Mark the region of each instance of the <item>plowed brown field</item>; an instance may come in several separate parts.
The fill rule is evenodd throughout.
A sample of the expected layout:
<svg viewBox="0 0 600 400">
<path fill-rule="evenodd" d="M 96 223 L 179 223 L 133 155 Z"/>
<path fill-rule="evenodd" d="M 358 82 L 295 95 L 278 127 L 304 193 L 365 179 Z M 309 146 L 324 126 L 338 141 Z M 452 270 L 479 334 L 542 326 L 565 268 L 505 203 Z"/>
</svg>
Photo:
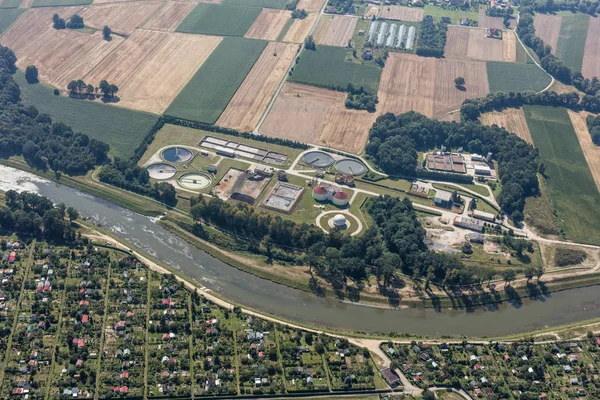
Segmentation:
<svg viewBox="0 0 600 400">
<path fill-rule="evenodd" d="M 310 13 L 305 19 L 295 19 L 283 38 L 283 42 L 302 43 L 308 35 L 317 18 L 318 14 L 314 13 Z"/>
<path fill-rule="evenodd" d="M 402 113 L 412 110 L 422 113 L 430 117 L 460 108 L 462 102 L 468 98 L 475 98 L 485 96 L 489 91 L 486 63 L 482 61 L 459 59 L 441 59 L 421 57 L 413 54 L 401 53 L 390 53 L 383 71 L 378 92 L 379 102 L 378 113 L 392 112 L 396 114 Z M 454 86 L 454 79 L 459 76 L 464 77 L 466 82 L 465 90 L 459 90 Z"/>
<path fill-rule="evenodd" d="M 161 113 L 166 109 L 220 42 L 222 38 L 213 36 L 193 35 L 155 31 L 141 30 L 136 30 L 117 50 L 112 53 L 99 64 L 85 77 L 85 81 L 94 85 L 98 85 L 100 80 L 105 79 L 121 88 L 118 94 L 120 98 L 119 105 L 139 110 L 157 113 Z"/>
<path fill-rule="evenodd" d="M 600 18 L 596 17 L 597 18 L 589 18 L 589 23 L 586 40 L 582 68 L 582 74 L 587 78 L 591 79 L 594 77 L 600 77 Z"/>
<path fill-rule="evenodd" d="M 358 21 L 358 18 L 346 16 L 335 16 L 323 15 L 315 32 L 314 36 L 316 43 L 325 45 L 345 47 L 348 45 L 348 41 L 351 40 Z"/>
<path fill-rule="evenodd" d="M 197 4 L 193 2 L 177 1 L 169 1 L 156 13 L 152 17 L 144 26 L 145 29 L 173 31 Z"/>
<path fill-rule="evenodd" d="M 319 12 L 321 9 L 325 0 L 299 0 L 298 4 L 296 8 L 299 9 L 303 9 L 309 13 L 314 12 Z"/>
<path fill-rule="evenodd" d="M 216 124 L 222 126 L 243 131 L 252 131 L 256 126 L 292 62 L 297 50 L 298 45 L 270 42 L 267 46 L 240 87 L 237 91 L 220 117 Z"/>
<path fill-rule="evenodd" d="M 562 17 L 552 15 L 537 13 L 534 20 L 534 25 L 536 33 L 536 36 L 540 37 L 546 44 L 551 46 L 553 53 L 555 52 L 558 40 L 560 34 L 560 30 L 562 22 Z"/>
<path fill-rule="evenodd" d="M 137 2 L 124 2 L 109 4 L 93 5 L 85 7 L 79 14 L 84 20 L 86 25 L 98 29 L 102 29 L 107 24 L 113 31 L 128 35 L 132 34 L 135 29 L 139 27 L 151 17 L 164 3 L 162 2 L 143 1 Z"/>
<path fill-rule="evenodd" d="M 369 129 L 377 116 L 364 111 L 348 110 L 344 105 L 346 94 L 344 93 L 303 85 L 286 83 L 264 123 L 261 128 L 262 133 L 269 136 L 282 138 L 331 147 L 356 154 L 362 152 L 367 141 Z"/>
<path fill-rule="evenodd" d="M 495 111 L 486 113 L 480 116 L 480 120 L 483 125 L 491 126 L 494 125 L 505 128 L 506 130 L 515 134 L 527 142 L 533 145 L 533 142 L 524 113 L 522 108 L 509 108 L 502 111 Z"/>
<path fill-rule="evenodd" d="M 486 11 L 484 8 L 480 8 L 478 14 L 478 26 L 482 28 L 493 28 L 503 30 L 504 28 L 503 18 L 499 17 L 491 17 L 486 15 Z"/>
<path fill-rule="evenodd" d="M 252 25 L 243 37 L 267 40 L 271 41 L 276 40 L 289 19 L 291 18 L 291 11 L 271 9 L 263 9 Z"/>
<path fill-rule="evenodd" d="M 449 58 L 455 57 L 458 58 L 469 58 L 488 61 L 503 61 L 503 40 L 488 38 L 485 35 L 485 30 L 478 28 L 469 28 L 457 26 L 449 26 L 448 31 L 445 49 L 445 56 Z M 515 59 L 516 57 L 516 47 L 515 49 Z"/>
<path fill-rule="evenodd" d="M 418 22 L 422 21 L 424 17 L 424 9 L 419 7 L 392 6 L 384 6 L 382 10 L 381 17 L 385 19 L 402 20 L 400 21 Z"/>
<path fill-rule="evenodd" d="M 586 119 L 589 113 L 583 112 L 578 113 L 568 109 L 568 111 L 570 118 L 578 139 L 591 173 L 598 189 L 600 192 L 600 147 L 593 144 L 591 137 L 586 124 Z"/>
</svg>

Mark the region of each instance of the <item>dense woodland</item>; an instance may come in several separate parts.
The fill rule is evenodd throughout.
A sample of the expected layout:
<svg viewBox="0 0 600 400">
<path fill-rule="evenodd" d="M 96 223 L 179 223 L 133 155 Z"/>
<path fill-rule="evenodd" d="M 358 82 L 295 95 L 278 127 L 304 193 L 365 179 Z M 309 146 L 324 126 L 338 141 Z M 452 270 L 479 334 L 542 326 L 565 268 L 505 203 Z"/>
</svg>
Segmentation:
<svg viewBox="0 0 600 400">
<path fill-rule="evenodd" d="M 484 126 L 477 122 L 450 123 L 430 119 L 416 112 L 410 112 L 396 116 L 390 113 L 378 117 L 370 132 L 370 139 L 366 150 L 368 155 L 372 157 L 381 169 L 388 174 L 414 176 L 418 167 L 418 151 L 430 150 L 443 145 L 450 150 L 462 147 L 465 151 L 482 154 L 492 153 L 498 162 L 498 175 L 503 187 L 498 200 L 504 212 L 517 221 L 522 221 L 525 197 L 537 194 L 540 189 L 536 173 L 544 166 L 540 163 L 537 150 L 515 135 L 495 126 L 490 127 Z"/>
<path fill-rule="evenodd" d="M 53 122 L 49 115 L 39 113 L 35 107 L 22 105 L 20 98 L 20 90 L 12 76 L 16 69 L 16 57 L 10 49 L 0 46 L 0 157 L 22 156 L 30 166 L 43 170 L 50 168 L 57 172 L 64 172 L 70 174 L 84 174 L 105 160 L 109 149 L 108 145 L 95 139 L 91 139 L 86 135 L 75 132 L 65 124 Z"/>
<path fill-rule="evenodd" d="M 334 8 L 336 13 L 341 14 L 353 14 L 354 12 L 354 0 L 329 0 L 327 4 L 328 8 Z"/>
<path fill-rule="evenodd" d="M 424 20 L 420 24 L 419 38 L 418 39 L 416 52 L 418 55 L 430 57 L 436 57 L 441 58 L 444 54 L 444 49 L 446 41 L 447 31 L 447 24 L 442 22 L 434 23 L 432 16 L 426 16 Z"/>
<path fill-rule="evenodd" d="M 600 146 L 600 116 L 596 116 L 588 115 L 587 119 L 586 120 L 589 132 L 592 138 L 593 143 L 598 146 Z"/>
</svg>

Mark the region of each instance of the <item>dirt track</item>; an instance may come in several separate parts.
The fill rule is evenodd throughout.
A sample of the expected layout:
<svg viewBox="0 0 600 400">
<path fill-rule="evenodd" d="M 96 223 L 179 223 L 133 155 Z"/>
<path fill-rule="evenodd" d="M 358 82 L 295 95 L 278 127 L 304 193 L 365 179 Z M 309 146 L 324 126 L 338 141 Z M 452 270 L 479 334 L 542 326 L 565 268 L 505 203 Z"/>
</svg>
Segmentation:
<svg viewBox="0 0 600 400">
<path fill-rule="evenodd" d="M 293 60 L 296 53 L 297 45 L 271 42 L 267 46 L 231 100 L 216 124 L 222 126 L 244 131 L 253 131 L 271 99 Z"/>
<path fill-rule="evenodd" d="M 591 173 L 598 189 L 600 192 L 600 147 L 593 144 L 586 123 L 586 117 L 590 114 L 586 112 L 580 112 L 578 113 L 571 110 L 568 110 L 569 115 L 578 139 Z"/>
<path fill-rule="evenodd" d="M 562 22 L 562 17 L 545 14 L 537 13 L 534 20 L 534 25 L 536 33 L 536 36 L 540 37 L 546 44 L 551 46 L 553 54 L 555 53 L 558 40 L 560 34 L 560 30 Z"/>
<path fill-rule="evenodd" d="M 348 41 L 351 40 L 358 21 L 358 18 L 346 16 L 334 16 L 324 15 L 319 22 L 319 24 L 313 36 L 318 44 L 345 47 L 348 45 Z"/>
<path fill-rule="evenodd" d="M 312 28 L 318 16 L 319 15 L 315 13 L 311 13 L 304 19 L 295 19 L 289 29 L 286 33 L 283 39 L 284 42 L 302 43 L 308 35 Z"/>
<path fill-rule="evenodd" d="M 424 17 L 424 9 L 419 7 L 392 6 L 387 5 L 382 7 L 381 17 L 385 19 L 389 19 L 405 21 L 412 22 L 420 22 Z"/>
<path fill-rule="evenodd" d="M 140 26 L 150 18 L 164 3 L 162 2 L 142 1 L 144 2 L 124 2 L 109 4 L 93 5 L 85 7 L 79 14 L 85 20 L 85 25 L 93 28 L 102 29 L 106 24 L 115 32 L 130 35 Z"/>
<path fill-rule="evenodd" d="M 263 9 L 252 25 L 243 37 L 267 40 L 273 41 L 276 40 L 289 19 L 291 18 L 291 11 L 271 9 Z"/>
<path fill-rule="evenodd" d="M 589 18 L 589 23 L 586 40 L 582 68 L 582 73 L 586 78 L 591 79 L 594 77 L 600 77 L 600 18 Z"/>
<path fill-rule="evenodd" d="M 482 124 L 490 126 L 495 124 L 515 134 L 527 142 L 533 145 L 533 142 L 522 107 L 518 109 L 514 108 L 509 108 L 502 111 L 495 111 L 483 114 L 480 119 Z"/>
<path fill-rule="evenodd" d="M 169 1 L 157 12 L 152 17 L 144 26 L 145 29 L 173 31 L 197 4 L 193 2 L 177 1 Z"/>
</svg>

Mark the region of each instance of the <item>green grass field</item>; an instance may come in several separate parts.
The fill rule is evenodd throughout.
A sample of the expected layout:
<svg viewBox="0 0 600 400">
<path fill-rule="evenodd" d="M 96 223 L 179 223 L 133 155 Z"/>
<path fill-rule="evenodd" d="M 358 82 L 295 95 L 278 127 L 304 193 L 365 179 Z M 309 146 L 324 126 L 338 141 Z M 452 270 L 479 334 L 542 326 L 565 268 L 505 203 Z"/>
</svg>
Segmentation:
<svg viewBox="0 0 600 400">
<path fill-rule="evenodd" d="M 92 3 L 92 0 L 35 0 L 32 7 L 43 7 L 64 6 L 88 5 Z"/>
<path fill-rule="evenodd" d="M 15 9 L 3 9 L 0 13 L 0 34 L 10 27 L 13 23 L 25 10 L 23 9 L 13 8 Z"/>
<path fill-rule="evenodd" d="M 457 7 L 453 7 L 453 9 L 445 9 L 441 7 L 432 5 L 426 5 L 424 8 L 424 16 L 432 16 L 435 21 L 438 22 L 440 21 L 442 17 L 450 17 L 452 24 L 459 24 L 461 20 L 467 17 L 472 20 L 478 21 L 478 10 L 471 8 L 470 10 L 466 11 L 461 10 Z"/>
<path fill-rule="evenodd" d="M 535 146 L 539 149 L 541 158 L 546 167 L 545 175 L 549 193 L 557 215 L 560 228 L 565 232 L 567 238 L 579 242 L 594 244 L 600 244 L 600 214 L 597 209 L 600 202 L 600 196 L 576 136 L 566 109 L 537 106 L 524 106 L 524 111 Z"/>
<path fill-rule="evenodd" d="M 22 0 L 5 0 L 0 4 L 0 8 L 6 9 L 9 8 L 15 8 L 19 7 L 22 2 Z M 2 11 L 2 14 L 4 14 L 4 11 Z"/>
<path fill-rule="evenodd" d="M 340 87 L 345 88 L 350 82 L 356 87 L 362 86 L 375 94 L 379 85 L 382 69 L 373 65 L 366 65 L 345 61 L 347 48 L 318 45 L 316 51 L 308 50 L 303 51 L 300 57 L 300 62 L 295 65 L 293 74 L 289 81 L 324 87 Z"/>
<path fill-rule="evenodd" d="M 549 75 L 535 65 L 531 64 L 497 62 L 487 61 L 487 67 L 489 86 L 491 92 L 518 92 L 526 90 L 530 90 L 539 91 L 543 89 L 550 83 L 551 79 Z"/>
<path fill-rule="evenodd" d="M 559 13 L 562 17 L 559 39 L 557 45 L 556 54 L 563 62 L 566 66 L 576 71 L 581 71 L 585 45 L 589 22 L 589 15 L 581 13 L 573 13 L 567 11 Z"/>
<path fill-rule="evenodd" d="M 179 94 L 167 110 L 165 114 L 179 118 L 197 121 L 211 124 L 215 123 L 259 57 L 266 46 L 267 41 L 240 38 L 226 37 L 213 52 L 190 81 Z"/>
<path fill-rule="evenodd" d="M 178 32 L 224 36 L 236 36 L 241 37 L 246 33 L 260 13 L 261 8 L 213 4 L 199 3 L 187 16 L 176 29 Z"/>
<path fill-rule="evenodd" d="M 282 9 L 285 5 L 288 0 L 223 0 L 221 4 L 232 5 L 240 5 L 252 7 L 269 8 L 273 8 Z"/>
<path fill-rule="evenodd" d="M 126 158 L 130 157 L 142 141 L 150 129 L 157 121 L 156 115 L 129 110 L 114 106 L 105 105 L 99 102 L 71 99 L 64 96 L 55 96 L 52 89 L 42 84 L 28 84 L 22 72 L 18 71 L 14 76 L 20 87 L 22 101 L 27 105 L 33 105 L 41 112 L 50 115 L 55 121 L 64 123 L 70 126 L 75 130 L 102 141 L 110 145 L 110 155 Z"/>
</svg>

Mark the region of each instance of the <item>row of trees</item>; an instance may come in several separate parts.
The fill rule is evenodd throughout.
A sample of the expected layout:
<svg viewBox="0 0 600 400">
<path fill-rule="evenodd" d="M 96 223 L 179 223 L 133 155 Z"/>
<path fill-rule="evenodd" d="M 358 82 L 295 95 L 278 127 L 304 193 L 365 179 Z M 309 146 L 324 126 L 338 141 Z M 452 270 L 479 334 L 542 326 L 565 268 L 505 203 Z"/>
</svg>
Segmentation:
<svg viewBox="0 0 600 400">
<path fill-rule="evenodd" d="M 440 22 L 436 23 L 431 16 L 426 16 L 424 20 L 420 24 L 419 40 L 418 40 L 416 52 L 419 55 L 429 57 L 436 57 L 440 58 L 443 57 L 447 34 L 447 24 Z"/>
<path fill-rule="evenodd" d="M 103 93 L 104 98 L 109 98 L 114 100 L 115 94 L 120 90 L 115 84 L 111 84 L 105 80 L 100 81 L 99 87 L 95 87 L 90 84 L 86 84 L 83 80 L 79 79 L 80 80 L 73 80 L 68 84 L 67 88 L 69 91 L 71 96 L 94 95 L 100 91 Z"/>
<path fill-rule="evenodd" d="M 593 143 L 598 146 L 600 146 L 600 116 L 598 116 L 588 115 L 588 116 L 586 120 L 588 129 L 590 134 L 592 138 Z"/>
<path fill-rule="evenodd" d="M 95 139 L 91 139 L 86 135 L 74 132 L 70 127 L 64 124 L 54 122 L 47 114 L 40 114 L 34 106 L 24 106 L 20 100 L 20 90 L 12 75 L 16 70 L 16 55 L 9 49 L 0 45 L 0 118 L 2 125 L 0 132 L 0 157 L 23 156 L 27 163 L 32 167 L 44 170 L 50 168 L 57 172 L 64 172 L 70 174 L 84 174 L 106 159 L 109 148 L 108 145 Z"/>
<path fill-rule="evenodd" d="M 295 19 L 305 19 L 308 15 L 308 13 L 303 9 L 294 9 L 296 10 L 292 11 L 291 17 Z"/>
<path fill-rule="evenodd" d="M 70 19 L 66 24 L 64 18 L 61 18 L 58 14 L 54 14 L 52 18 L 53 24 L 54 29 L 58 30 L 67 28 L 72 29 L 80 29 L 84 27 L 84 21 L 82 17 L 75 13 Z"/>
<path fill-rule="evenodd" d="M 501 128 L 484 126 L 477 122 L 468 121 L 460 123 L 442 122 L 428 118 L 414 111 L 396 116 L 390 113 L 378 117 L 370 132 L 370 139 L 366 151 L 384 172 L 394 175 L 403 175 L 414 176 L 418 166 L 418 151 L 426 151 L 442 145 L 449 149 L 463 147 L 465 151 L 482 154 L 493 153 L 498 162 L 498 175 L 503 187 L 498 200 L 503 210 L 514 219 L 518 221 L 522 220 L 525 196 L 536 195 L 539 190 L 537 174 L 543 167 L 539 160 L 537 151 L 523 140 Z"/>
</svg>

